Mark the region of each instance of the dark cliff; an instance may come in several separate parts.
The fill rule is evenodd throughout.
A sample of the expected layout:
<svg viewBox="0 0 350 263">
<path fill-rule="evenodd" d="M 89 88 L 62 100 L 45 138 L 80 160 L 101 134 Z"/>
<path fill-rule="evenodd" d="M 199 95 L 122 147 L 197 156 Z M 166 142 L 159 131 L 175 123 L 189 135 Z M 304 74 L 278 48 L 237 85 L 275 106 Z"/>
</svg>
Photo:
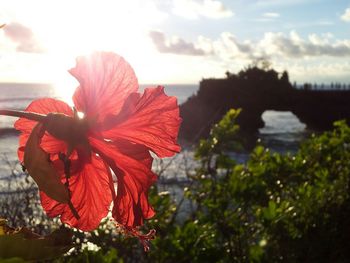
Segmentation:
<svg viewBox="0 0 350 263">
<path fill-rule="evenodd" d="M 262 113 L 267 110 L 290 111 L 294 113 L 298 118 L 310 128 L 323 130 L 331 127 L 333 122 L 340 119 L 345 119 L 350 120 L 350 90 L 344 90 L 327 91 L 323 90 L 312 90 L 306 86 L 305 89 L 297 89 L 293 87 L 289 81 L 287 72 L 280 74 L 273 70 L 263 70 L 256 67 L 245 69 L 236 75 L 230 75 L 225 79 L 205 79 L 200 82 L 200 87 L 198 93 L 190 98 L 182 105 L 180 109 L 183 120 L 180 132 L 180 137 L 189 141 L 195 141 L 202 137 L 207 136 L 212 125 L 221 119 L 222 116 L 231 108 L 241 108 L 242 111 L 237 121 L 240 126 L 243 133 L 252 134 L 265 125 L 261 117 Z"/>
</svg>

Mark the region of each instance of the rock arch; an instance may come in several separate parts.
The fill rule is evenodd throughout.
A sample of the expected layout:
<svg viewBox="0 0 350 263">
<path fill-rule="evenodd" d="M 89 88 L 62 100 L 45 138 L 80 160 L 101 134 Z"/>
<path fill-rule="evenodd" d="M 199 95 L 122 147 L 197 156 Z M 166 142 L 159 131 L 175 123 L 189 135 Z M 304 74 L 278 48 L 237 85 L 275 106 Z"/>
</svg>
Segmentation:
<svg viewBox="0 0 350 263">
<path fill-rule="evenodd" d="M 252 134 L 256 133 L 258 129 L 263 127 L 264 123 L 261 117 L 265 110 L 290 111 L 297 116 L 301 122 L 306 124 L 308 128 L 322 130 L 331 128 L 334 121 L 341 119 L 346 119 L 349 123 L 350 119 L 350 90 L 322 90 L 298 89 L 292 86 L 288 80 L 280 78 L 273 72 L 260 70 L 260 73 L 252 76 L 236 76 L 225 79 L 205 79 L 201 81 L 199 91 L 182 105 L 180 109 L 183 120 L 180 132 L 180 137 L 190 141 L 195 141 L 208 135 L 212 125 L 221 119 L 224 114 L 231 108 L 241 108 L 242 111 L 237 121 L 240 126 L 243 133 Z"/>
</svg>

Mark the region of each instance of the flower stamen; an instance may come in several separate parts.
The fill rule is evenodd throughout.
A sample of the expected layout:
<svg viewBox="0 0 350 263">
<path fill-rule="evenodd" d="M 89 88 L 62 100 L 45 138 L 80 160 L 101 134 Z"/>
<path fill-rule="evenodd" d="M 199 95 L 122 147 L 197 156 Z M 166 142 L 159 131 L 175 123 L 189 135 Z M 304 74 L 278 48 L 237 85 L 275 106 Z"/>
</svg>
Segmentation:
<svg viewBox="0 0 350 263">
<path fill-rule="evenodd" d="M 147 252 L 150 250 L 150 240 L 154 240 L 155 239 L 156 231 L 155 229 L 151 229 L 147 234 L 144 234 L 139 230 L 137 228 L 129 227 L 122 225 L 117 222 L 115 222 L 116 227 L 118 230 L 120 232 L 126 236 L 129 236 L 138 238 L 144 248 L 144 251 Z"/>
</svg>

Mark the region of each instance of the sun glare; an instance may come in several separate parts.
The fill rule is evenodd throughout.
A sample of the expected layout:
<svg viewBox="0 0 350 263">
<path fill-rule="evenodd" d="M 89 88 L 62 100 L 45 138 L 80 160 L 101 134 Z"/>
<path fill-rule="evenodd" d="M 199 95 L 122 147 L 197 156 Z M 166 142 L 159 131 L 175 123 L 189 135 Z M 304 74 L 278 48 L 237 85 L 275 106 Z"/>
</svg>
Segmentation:
<svg viewBox="0 0 350 263">
<path fill-rule="evenodd" d="M 100 2 L 90 1 L 71 1 L 69 9 L 64 5 L 56 5 L 56 11 L 59 16 L 57 19 L 50 18 L 51 23 L 41 25 L 42 37 L 43 42 L 47 44 L 49 51 L 56 51 L 65 50 L 67 55 L 88 53 L 94 50 L 109 49 L 116 49 L 125 47 L 126 40 L 130 44 L 127 40 L 132 39 L 134 34 L 138 34 L 139 26 L 139 22 L 131 10 L 125 2 L 115 1 L 104 1 Z M 76 13 L 78 9 L 80 12 Z"/>
<path fill-rule="evenodd" d="M 67 72 L 74 64 L 75 58 L 80 55 L 85 55 L 97 50 L 113 51 L 122 55 L 132 64 L 144 64 L 144 61 L 150 61 L 153 48 L 147 35 L 148 27 L 160 21 L 163 17 L 156 13 L 154 6 L 140 1 L 120 1 L 116 0 L 86 1 L 78 0 L 76 1 L 65 1 L 57 2 L 39 1 L 46 13 L 41 13 L 38 11 L 37 15 L 21 13 L 22 18 L 28 26 L 35 29 L 35 33 L 39 40 L 45 48 L 48 57 L 51 63 L 56 65 L 44 69 L 46 74 L 51 76 L 50 72 L 55 72 L 56 76 L 53 77 L 54 86 L 57 87 L 58 95 L 70 102 L 71 95 L 76 86 L 75 81 Z M 152 52 L 145 51 L 148 47 Z"/>
</svg>

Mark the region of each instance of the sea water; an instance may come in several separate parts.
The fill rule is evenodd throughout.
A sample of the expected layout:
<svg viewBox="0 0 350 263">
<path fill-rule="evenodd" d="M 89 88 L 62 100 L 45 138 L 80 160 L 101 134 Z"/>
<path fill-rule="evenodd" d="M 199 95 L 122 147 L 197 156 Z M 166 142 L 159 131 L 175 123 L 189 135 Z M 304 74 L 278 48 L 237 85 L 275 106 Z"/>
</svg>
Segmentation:
<svg viewBox="0 0 350 263">
<path fill-rule="evenodd" d="M 265 111 L 262 117 L 265 123 L 265 127 L 260 130 L 258 135 L 261 139 L 262 143 L 273 150 L 280 152 L 292 151 L 296 151 L 298 144 L 305 136 L 306 132 L 305 125 L 299 122 L 296 116 L 289 112 Z M 67 98 L 66 94 L 64 94 L 53 85 L 47 84 L 24 84 L 2 83 L 0 86 L 0 109 L 10 109 L 23 110 L 34 100 L 40 98 L 47 97 L 59 99 Z M 13 129 L 13 125 L 16 119 L 12 117 L 0 116 L 0 192 L 1 190 L 1 183 L 5 178 L 9 178 L 9 174 L 19 168 L 17 159 L 18 133 Z M 177 97 L 179 105 L 184 103 L 188 98 L 196 93 L 199 87 L 198 85 L 176 85 L 171 84 L 164 85 L 166 94 Z M 185 150 L 182 155 L 179 155 L 168 167 L 166 176 L 172 178 L 180 176 L 178 167 L 182 165 L 185 157 L 191 158 L 192 153 Z M 155 85 L 141 85 L 140 89 L 141 91 L 146 87 Z M 246 155 L 238 157 L 244 160 Z"/>
</svg>

